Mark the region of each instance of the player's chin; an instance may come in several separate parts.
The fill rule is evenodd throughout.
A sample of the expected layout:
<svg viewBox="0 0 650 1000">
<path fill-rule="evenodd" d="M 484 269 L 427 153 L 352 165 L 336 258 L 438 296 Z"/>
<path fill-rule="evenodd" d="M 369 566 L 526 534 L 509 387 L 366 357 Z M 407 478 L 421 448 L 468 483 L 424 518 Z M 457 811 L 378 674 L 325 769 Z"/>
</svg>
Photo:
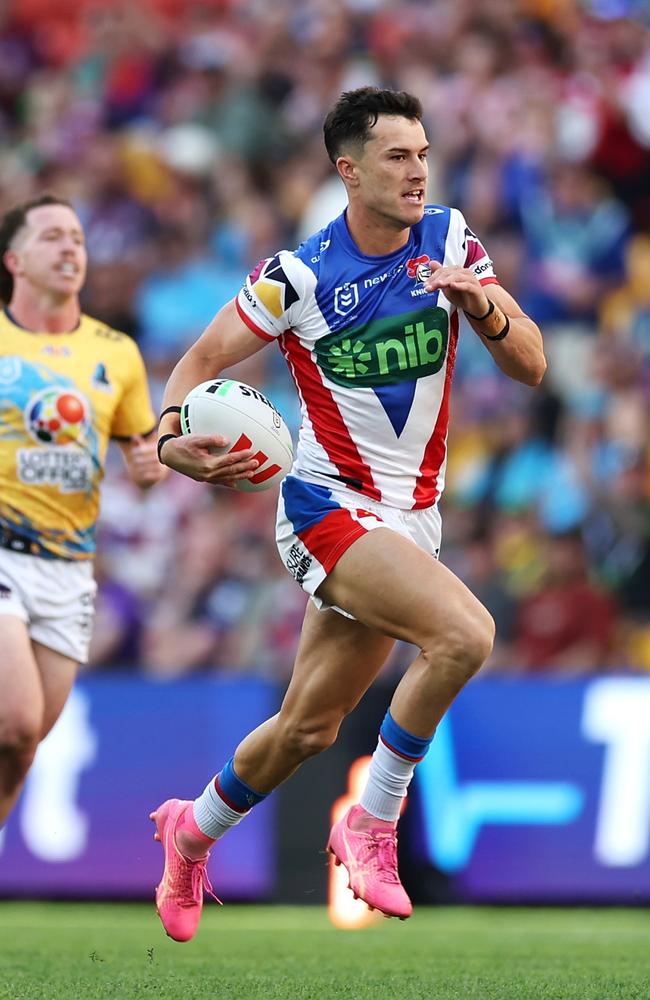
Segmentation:
<svg viewBox="0 0 650 1000">
<path fill-rule="evenodd" d="M 425 204 L 424 199 L 417 201 L 410 201 L 406 199 L 402 199 L 401 208 L 402 216 L 404 220 L 408 225 L 412 225 L 422 220 L 424 213 Z"/>
</svg>

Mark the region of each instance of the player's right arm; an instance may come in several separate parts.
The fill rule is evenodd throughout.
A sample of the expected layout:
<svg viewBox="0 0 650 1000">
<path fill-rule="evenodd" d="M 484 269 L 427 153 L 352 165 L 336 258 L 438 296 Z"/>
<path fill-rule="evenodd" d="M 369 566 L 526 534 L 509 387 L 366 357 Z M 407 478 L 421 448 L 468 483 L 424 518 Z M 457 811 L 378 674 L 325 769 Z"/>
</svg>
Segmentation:
<svg viewBox="0 0 650 1000">
<path fill-rule="evenodd" d="M 167 383 L 162 404 L 163 413 L 168 407 L 180 407 L 188 392 L 198 384 L 211 378 L 217 378 L 223 370 L 249 357 L 265 346 L 266 341 L 251 330 L 241 319 L 233 300 L 222 308 L 199 338 L 188 350 L 175 366 Z M 159 449 L 159 457 L 162 463 L 196 480 L 230 486 L 235 480 L 251 477 L 259 463 L 252 460 L 253 449 L 219 455 L 211 455 L 211 447 L 222 447 L 230 443 L 227 438 L 217 435 L 181 434 L 179 412 L 170 412 L 162 416 L 159 427 L 158 441 L 167 435 L 175 435 L 166 440 Z"/>
</svg>

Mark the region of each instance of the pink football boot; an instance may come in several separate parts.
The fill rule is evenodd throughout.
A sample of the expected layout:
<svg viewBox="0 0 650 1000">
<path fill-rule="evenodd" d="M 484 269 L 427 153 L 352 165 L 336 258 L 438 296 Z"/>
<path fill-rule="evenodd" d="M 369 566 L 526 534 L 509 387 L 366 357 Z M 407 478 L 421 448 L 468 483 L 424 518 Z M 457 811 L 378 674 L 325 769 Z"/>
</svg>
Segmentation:
<svg viewBox="0 0 650 1000">
<path fill-rule="evenodd" d="M 176 799 L 166 801 L 150 814 L 150 819 L 156 823 L 155 839 L 160 841 L 163 847 L 165 863 L 162 879 L 156 890 L 156 903 L 157 911 L 166 932 L 172 939 L 181 942 L 190 940 L 196 932 L 202 912 L 204 887 L 214 899 L 220 902 L 214 894 L 206 870 L 209 853 L 196 860 L 185 857 L 178 849 L 175 836 L 179 822 L 190 802 Z"/>
<path fill-rule="evenodd" d="M 348 821 L 360 812 L 366 813 L 361 806 L 354 804 L 332 828 L 327 848 L 334 856 L 336 865 L 343 864 L 349 873 L 349 885 L 355 897 L 364 900 L 371 910 L 376 909 L 390 917 L 408 918 L 412 912 L 412 904 L 400 881 L 397 868 L 397 838 L 395 829 L 386 829 L 384 825 L 364 831 L 354 831 Z"/>
</svg>

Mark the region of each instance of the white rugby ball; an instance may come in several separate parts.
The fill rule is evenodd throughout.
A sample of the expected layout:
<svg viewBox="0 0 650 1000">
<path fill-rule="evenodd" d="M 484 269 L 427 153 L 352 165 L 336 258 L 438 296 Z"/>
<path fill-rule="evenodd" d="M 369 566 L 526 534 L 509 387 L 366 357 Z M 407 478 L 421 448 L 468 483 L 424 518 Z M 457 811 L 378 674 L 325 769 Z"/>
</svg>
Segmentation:
<svg viewBox="0 0 650 1000">
<path fill-rule="evenodd" d="M 199 384 L 188 393 L 181 407 L 181 429 L 183 433 L 219 434 L 229 439 L 230 443 L 227 447 L 213 449 L 215 455 L 252 448 L 259 463 L 252 478 L 239 480 L 235 485 L 238 490 L 245 492 L 258 492 L 279 484 L 291 468 L 293 455 L 291 435 L 282 416 L 268 399 L 258 390 L 244 383 L 230 379 L 212 379 Z"/>
</svg>

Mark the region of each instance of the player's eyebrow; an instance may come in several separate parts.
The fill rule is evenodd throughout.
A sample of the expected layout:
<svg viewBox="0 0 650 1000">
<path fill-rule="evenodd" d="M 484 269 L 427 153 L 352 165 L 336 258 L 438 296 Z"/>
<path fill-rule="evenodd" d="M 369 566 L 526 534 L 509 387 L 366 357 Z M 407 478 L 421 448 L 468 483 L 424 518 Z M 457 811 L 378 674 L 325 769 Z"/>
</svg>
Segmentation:
<svg viewBox="0 0 650 1000">
<path fill-rule="evenodd" d="M 399 154 L 408 155 L 411 151 L 410 149 L 399 147 L 390 147 L 386 152 L 390 154 Z M 426 144 L 425 146 L 418 150 L 418 154 L 427 153 L 430 148 L 430 144 Z"/>
<path fill-rule="evenodd" d="M 44 229 L 41 233 L 42 236 L 55 235 L 60 235 L 65 232 L 64 228 L 60 226 L 51 226 Z M 74 236 L 83 237 L 83 231 L 78 227 L 74 227 L 68 231 Z"/>
</svg>

